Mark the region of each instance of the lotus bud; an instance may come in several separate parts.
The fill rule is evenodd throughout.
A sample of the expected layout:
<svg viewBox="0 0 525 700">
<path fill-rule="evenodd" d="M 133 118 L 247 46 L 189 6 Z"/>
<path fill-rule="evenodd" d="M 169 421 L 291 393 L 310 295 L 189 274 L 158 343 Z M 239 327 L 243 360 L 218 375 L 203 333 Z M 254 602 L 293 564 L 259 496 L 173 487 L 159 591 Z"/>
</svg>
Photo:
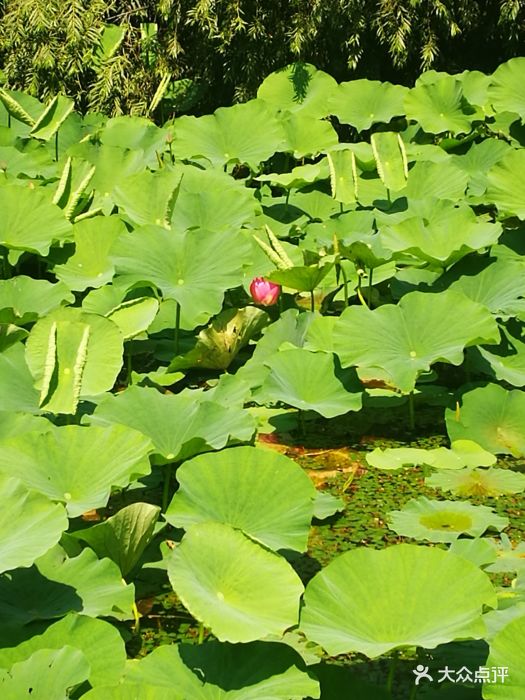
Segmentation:
<svg viewBox="0 0 525 700">
<path fill-rule="evenodd" d="M 276 284 L 261 277 L 255 277 L 250 284 L 250 292 L 255 303 L 264 306 L 270 306 L 275 304 L 279 297 L 281 289 L 280 285 Z"/>
</svg>

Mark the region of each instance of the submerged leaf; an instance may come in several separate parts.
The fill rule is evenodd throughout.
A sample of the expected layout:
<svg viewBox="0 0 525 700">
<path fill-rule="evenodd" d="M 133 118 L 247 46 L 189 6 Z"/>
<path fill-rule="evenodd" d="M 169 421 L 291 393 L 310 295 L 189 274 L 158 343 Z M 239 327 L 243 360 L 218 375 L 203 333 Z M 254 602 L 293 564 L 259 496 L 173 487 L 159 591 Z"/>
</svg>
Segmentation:
<svg viewBox="0 0 525 700">
<path fill-rule="evenodd" d="M 520 493 L 525 490 L 525 475 L 505 469 L 473 469 L 467 468 L 458 471 L 445 473 L 435 474 L 426 479 L 425 482 L 428 486 L 450 491 L 455 495 L 464 497 L 475 496 L 497 496 L 516 493 Z"/>
<path fill-rule="evenodd" d="M 491 508 L 484 506 L 475 506 L 467 502 L 430 500 L 425 497 L 410 500 L 401 510 L 391 511 L 388 515 L 389 527 L 400 535 L 435 542 L 452 542 L 464 533 L 474 537 L 480 537 L 487 528 L 501 530 L 508 526 L 508 519 L 495 514 Z"/>
</svg>

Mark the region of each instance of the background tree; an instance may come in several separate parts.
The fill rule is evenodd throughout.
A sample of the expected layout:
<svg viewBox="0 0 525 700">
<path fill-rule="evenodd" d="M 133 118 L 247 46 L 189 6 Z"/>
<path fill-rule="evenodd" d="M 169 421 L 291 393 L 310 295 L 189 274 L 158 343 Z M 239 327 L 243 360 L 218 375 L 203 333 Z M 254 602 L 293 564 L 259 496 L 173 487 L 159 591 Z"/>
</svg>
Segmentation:
<svg viewBox="0 0 525 700">
<path fill-rule="evenodd" d="M 0 59 L 7 86 L 28 91 L 41 99 L 62 91 L 74 97 L 80 110 L 89 108 L 112 114 L 129 113 L 146 114 L 156 111 L 160 119 L 171 112 L 204 111 L 253 96 L 258 85 L 269 72 L 297 60 L 309 61 L 341 80 L 362 77 L 411 83 L 423 69 L 432 68 L 454 72 L 469 68 L 491 72 L 500 62 L 518 54 L 525 38 L 525 4 L 523 0 L 277 0 L 68 0 L 4 0 L 0 5 Z"/>
</svg>

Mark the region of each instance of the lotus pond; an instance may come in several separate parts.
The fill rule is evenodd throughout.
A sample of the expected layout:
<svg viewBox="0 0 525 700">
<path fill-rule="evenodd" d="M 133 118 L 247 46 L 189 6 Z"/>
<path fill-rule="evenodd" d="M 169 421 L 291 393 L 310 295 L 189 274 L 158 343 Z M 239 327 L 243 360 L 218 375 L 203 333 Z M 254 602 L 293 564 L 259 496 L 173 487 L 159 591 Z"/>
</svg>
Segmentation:
<svg viewBox="0 0 525 700">
<path fill-rule="evenodd" d="M 522 700 L 525 696 L 525 283 L 525 57 L 505 62 L 493 74 L 424 72 L 412 88 L 365 80 L 340 84 L 312 66 L 298 63 L 267 77 L 254 100 L 199 117 L 176 115 L 161 127 L 144 118 L 79 115 L 62 94 L 45 105 L 22 93 L 0 88 L 0 494 L 0 689 L 4 698 L 114 700 L 329 700 L 357 699 Z"/>
</svg>

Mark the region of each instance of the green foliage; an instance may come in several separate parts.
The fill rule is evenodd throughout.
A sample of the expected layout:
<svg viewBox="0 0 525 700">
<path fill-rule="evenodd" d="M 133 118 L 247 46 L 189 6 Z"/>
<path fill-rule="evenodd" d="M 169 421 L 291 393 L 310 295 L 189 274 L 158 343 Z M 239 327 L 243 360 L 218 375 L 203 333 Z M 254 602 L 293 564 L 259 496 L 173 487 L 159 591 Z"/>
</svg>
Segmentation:
<svg viewBox="0 0 525 700">
<path fill-rule="evenodd" d="M 164 115 L 223 104 L 253 96 L 266 74 L 293 61 L 312 62 L 342 80 L 354 76 L 413 81 L 420 70 L 434 68 L 456 71 L 475 66 L 482 70 L 491 70 L 500 62 L 515 55 L 524 39 L 523 4 L 514 0 L 490 1 L 480 6 L 466 0 L 433 3 L 426 0 L 374 0 L 339 0 L 283 3 L 276 0 L 227 0 L 218 4 L 207 0 L 125 0 L 73 0 L 65 5 L 58 0 L 5 0 L 0 11 L 0 60 L 9 87 L 25 90 L 43 99 L 62 92 L 74 98 L 80 110 L 88 108 L 110 114 L 135 113 Z M 299 99 L 308 87 L 308 77 L 299 64 L 293 75 L 294 90 Z M 497 84 L 507 84 L 515 78 L 502 72 Z"/>
<path fill-rule="evenodd" d="M 143 116 L 78 115 L 65 98 L 40 101 L 22 92 L 0 89 L 0 341 L 0 684 L 8 697 L 67 695 L 77 698 L 244 700 L 357 696 L 382 697 L 380 686 L 326 661 L 327 654 L 359 652 L 373 658 L 405 647 L 429 649 L 452 642 L 467 653 L 471 637 L 492 644 L 491 654 L 498 664 L 524 631 L 514 623 L 525 610 L 519 501 L 525 478 L 514 469 L 525 452 L 525 341 L 523 171 L 523 60 L 515 58 L 488 75 L 470 71 L 455 77 L 427 70 L 412 88 L 364 79 L 342 83 L 304 62 L 267 77 L 254 100 L 205 116 L 172 118 L 161 128 Z M 140 634 L 141 613 L 156 625 L 171 620 L 178 640 L 199 624 L 199 645 L 165 644 L 148 655 L 149 629 Z M 92 63 L 97 71 L 124 50 L 130 34 L 113 27 L 104 30 Z M 317 455 L 345 482 L 339 494 L 315 490 L 319 475 L 307 467 Z M 340 551 L 360 543 L 322 569 L 333 553 L 315 545 L 318 518 L 328 518 Z M 143 64 L 153 67 L 162 24 L 149 21 L 140 28 Z M 280 285 L 277 302 L 261 311 L 251 293 L 256 276 Z M 439 426 L 446 422 L 450 443 L 418 440 L 428 412 Z M 401 446 L 394 449 L 370 437 L 386 422 Z M 487 575 L 501 572 L 519 575 L 499 591 Z M 197 22 L 220 7 L 200 2 Z M 482 536 L 489 527 L 502 532 L 498 543 Z M 510 664 L 520 669 L 521 653 L 509 653 Z M 161 109 L 166 82 L 152 101 Z M 419 540 L 384 549 L 384 542 Z M 338 450 L 324 449 L 337 435 Z"/>
</svg>

